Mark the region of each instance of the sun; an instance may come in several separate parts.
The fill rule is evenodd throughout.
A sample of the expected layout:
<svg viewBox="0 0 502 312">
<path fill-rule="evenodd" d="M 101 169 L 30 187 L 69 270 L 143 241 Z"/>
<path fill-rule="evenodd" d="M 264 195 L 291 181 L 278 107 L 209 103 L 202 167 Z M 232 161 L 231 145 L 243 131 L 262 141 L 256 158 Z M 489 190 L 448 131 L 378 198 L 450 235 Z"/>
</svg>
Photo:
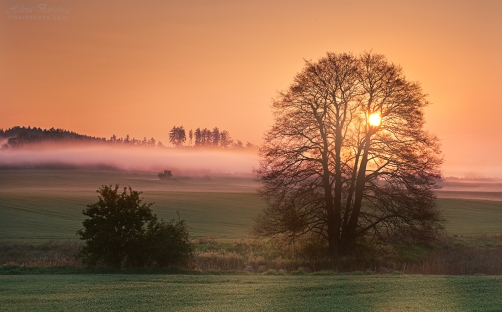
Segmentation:
<svg viewBox="0 0 502 312">
<path fill-rule="evenodd" d="M 376 127 L 380 125 L 381 123 L 381 117 L 378 113 L 374 113 L 369 116 L 369 124 L 374 127 Z"/>
</svg>

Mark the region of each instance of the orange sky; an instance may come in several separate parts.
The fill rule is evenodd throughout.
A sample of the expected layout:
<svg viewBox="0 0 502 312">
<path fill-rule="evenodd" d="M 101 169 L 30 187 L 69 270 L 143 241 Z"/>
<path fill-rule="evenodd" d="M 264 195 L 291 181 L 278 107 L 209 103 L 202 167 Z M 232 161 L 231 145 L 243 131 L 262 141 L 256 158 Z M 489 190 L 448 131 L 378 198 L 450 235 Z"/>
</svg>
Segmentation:
<svg viewBox="0 0 502 312">
<path fill-rule="evenodd" d="M 272 122 L 270 103 L 277 90 L 286 88 L 303 65 L 303 59 L 318 59 L 328 51 L 358 53 L 369 50 L 386 55 L 392 61 L 401 65 L 409 79 L 420 81 L 432 104 L 426 111 L 427 128 L 441 138 L 445 157 L 444 174 L 462 176 L 467 173 L 502 177 L 502 100 L 499 92 L 502 86 L 502 0 L 461 1 L 415 1 L 407 0 L 385 1 L 150 1 L 44 1 L 2 0 L 0 7 L 0 129 L 18 125 L 63 128 L 95 136 L 130 135 L 139 138 L 152 136 L 165 142 L 173 125 L 183 125 L 187 128 L 218 126 L 229 131 L 233 138 L 258 144 Z M 47 7 L 70 9 L 69 13 L 36 13 L 39 3 L 45 3 Z M 67 16 L 67 20 L 32 20 L 39 16 Z M 11 13 L 15 6 L 17 10 L 33 8 L 34 13 Z"/>
</svg>

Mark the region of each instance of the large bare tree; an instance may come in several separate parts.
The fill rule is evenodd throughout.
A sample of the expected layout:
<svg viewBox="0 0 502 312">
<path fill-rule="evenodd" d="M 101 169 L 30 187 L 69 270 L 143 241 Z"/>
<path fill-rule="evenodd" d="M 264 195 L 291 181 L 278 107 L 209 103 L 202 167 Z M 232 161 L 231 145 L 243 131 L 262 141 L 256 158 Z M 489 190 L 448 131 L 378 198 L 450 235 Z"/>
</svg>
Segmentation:
<svg viewBox="0 0 502 312">
<path fill-rule="evenodd" d="M 351 253 L 357 240 L 363 237 L 379 241 L 427 242 L 435 238 L 442 223 L 433 192 L 441 176 L 440 167 L 442 161 L 437 138 L 424 131 L 424 108 L 428 103 L 419 83 L 407 81 L 400 67 L 388 62 L 383 55 L 368 53 L 358 55 L 329 53 L 316 62 L 307 61 L 304 68 L 295 78 L 288 90 L 279 93 L 273 104 L 275 123 L 265 136 L 265 142 L 260 151 L 262 159 L 257 172 L 261 181 L 260 194 L 267 200 L 268 206 L 257 219 L 254 230 L 258 235 L 294 237 L 314 234 L 329 241 L 329 255 L 335 257 Z"/>
</svg>

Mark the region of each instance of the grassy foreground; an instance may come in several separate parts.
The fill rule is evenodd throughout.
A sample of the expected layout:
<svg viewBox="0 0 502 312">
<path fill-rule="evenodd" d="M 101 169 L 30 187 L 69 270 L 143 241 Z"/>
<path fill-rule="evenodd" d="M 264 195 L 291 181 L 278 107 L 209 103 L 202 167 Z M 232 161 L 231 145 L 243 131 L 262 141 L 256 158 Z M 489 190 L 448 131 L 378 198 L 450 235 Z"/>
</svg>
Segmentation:
<svg viewBox="0 0 502 312">
<path fill-rule="evenodd" d="M 135 310 L 152 311 L 367 311 L 499 311 L 502 306 L 502 277 L 472 276 L 422 276 L 418 275 L 354 276 L 266 276 L 262 275 L 198 276 L 176 275 L 41 275 L 37 276 L 0 276 L 0 305 L 3 311 L 21 310 L 38 311 L 50 310 L 83 311 Z"/>
</svg>

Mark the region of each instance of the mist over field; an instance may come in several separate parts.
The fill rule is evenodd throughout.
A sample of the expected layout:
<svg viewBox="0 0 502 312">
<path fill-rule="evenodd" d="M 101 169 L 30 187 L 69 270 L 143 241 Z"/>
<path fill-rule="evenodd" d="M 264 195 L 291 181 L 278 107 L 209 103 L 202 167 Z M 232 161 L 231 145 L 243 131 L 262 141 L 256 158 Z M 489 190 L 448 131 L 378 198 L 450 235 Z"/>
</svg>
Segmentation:
<svg viewBox="0 0 502 312">
<path fill-rule="evenodd" d="M 209 172 L 224 173 L 251 173 L 258 165 L 259 159 L 256 150 L 228 151 L 205 149 L 185 149 L 126 147 L 112 147 L 95 145 L 95 146 L 56 146 L 32 148 L 0 150 L 0 169 L 33 168 L 102 168 L 133 171 L 155 171 L 172 170 L 176 173 L 205 173 Z"/>
</svg>

